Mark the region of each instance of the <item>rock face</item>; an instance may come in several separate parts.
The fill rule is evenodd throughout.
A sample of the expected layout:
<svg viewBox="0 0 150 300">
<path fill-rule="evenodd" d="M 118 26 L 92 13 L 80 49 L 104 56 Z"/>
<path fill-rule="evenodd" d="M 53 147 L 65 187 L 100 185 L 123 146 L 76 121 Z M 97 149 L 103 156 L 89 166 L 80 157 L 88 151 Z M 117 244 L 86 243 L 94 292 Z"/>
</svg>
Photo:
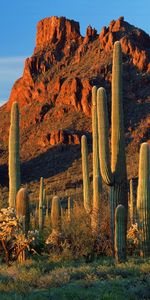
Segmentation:
<svg viewBox="0 0 150 300">
<path fill-rule="evenodd" d="M 116 21 L 111 21 L 108 28 L 104 27 L 98 36 L 97 31 L 90 26 L 88 26 L 84 39 L 80 33 L 79 23 L 72 20 L 68 20 L 63 17 L 52 17 L 41 20 L 37 25 L 36 44 L 33 56 L 26 59 L 23 75 L 14 85 L 10 97 L 7 107 L 10 109 L 12 102 L 16 100 L 21 103 L 21 107 L 35 102 L 42 103 L 48 102 L 57 105 L 62 102 L 68 105 L 73 105 L 76 110 L 82 110 L 86 115 L 90 116 L 90 106 L 91 88 L 93 84 L 93 78 L 97 78 L 103 86 L 103 79 L 109 81 L 108 72 L 113 45 L 116 40 L 120 40 L 122 45 L 122 49 L 129 63 L 134 65 L 138 71 L 150 72 L 150 37 L 143 31 L 135 27 L 124 21 L 123 16 Z"/>
<path fill-rule="evenodd" d="M 56 45 L 56 48 L 60 47 L 59 49 L 63 48 L 67 42 L 68 46 L 70 43 L 70 48 L 74 44 L 76 47 L 81 39 L 79 23 L 72 20 L 70 21 L 63 17 L 58 18 L 54 16 L 50 18 L 46 18 L 38 23 L 37 28 L 36 44 L 35 53 L 36 53 L 42 49 L 44 49 L 50 45 Z"/>
<path fill-rule="evenodd" d="M 102 48 L 106 51 L 112 50 L 113 44 L 116 40 L 120 40 L 121 41 L 122 49 L 123 52 L 131 57 L 132 59 L 133 64 L 140 70 L 150 71 L 150 38 L 148 34 L 141 30 L 136 28 L 128 23 L 124 21 L 124 17 L 120 17 L 117 21 L 111 21 L 109 26 L 108 28 L 104 27 L 101 32 L 99 36 L 100 43 Z"/>
<path fill-rule="evenodd" d="M 65 130 L 55 130 L 51 132 L 46 134 L 46 135 L 41 141 L 41 138 L 38 142 L 39 145 L 44 147 L 48 145 L 67 144 L 65 145 L 72 144 L 80 144 L 81 138 L 81 134 L 79 134 L 73 131 Z"/>
<path fill-rule="evenodd" d="M 108 100 L 110 101 L 111 82 L 112 56 L 113 45 L 116 40 L 120 40 L 123 52 L 124 86 L 123 92 L 126 116 L 125 120 L 126 132 L 130 128 L 130 132 L 138 125 L 143 118 L 148 118 L 149 105 L 150 99 L 150 38 L 148 34 L 128 23 L 121 17 L 115 21 L 111 21 L 108 27 L 103 27 L 99 35 L 94 27 L 88 26 L 85 37 L 81 37 L 79 23 L 72 20 L 68 20 L 64 17 L 52 17 L 41 20 L 37 25 L 36 45 L 32 56 L 26 59 L 22 77 L 16 81 L 12 89 L 7 105 L 1 108 L 0 113 L 2 121 L 1 132 L 6 131 L 5 137 L 0 138 L 7 144 L 9 121 L 9 114 L 11 106 L 14 101 L 18 101 L 20 107 L 21 117 L 22 147 L 22 157 L 26 157 L 28 152 L 34 156 L 34 152 L 41 147 L 48 147 L 60 143 L 68 144 L 69 143 L 80 144 L 80 137 L 82 133 L 91 132 L 91 90 L 93 85 L 102 86 L 106 88 L 108 95 Z M 135 110 L 137 111 L 133 120 L 132 116 Z M 149 135 L 146 139 L 150 139 Z"/>
</svg>

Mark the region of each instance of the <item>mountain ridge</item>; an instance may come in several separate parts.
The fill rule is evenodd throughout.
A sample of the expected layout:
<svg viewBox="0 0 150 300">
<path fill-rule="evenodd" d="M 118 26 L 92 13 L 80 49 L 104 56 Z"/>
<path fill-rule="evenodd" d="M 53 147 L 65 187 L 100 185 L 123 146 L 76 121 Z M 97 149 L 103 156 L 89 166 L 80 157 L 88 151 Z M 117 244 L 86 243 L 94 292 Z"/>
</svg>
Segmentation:
<svg viewBox="0 0 150 300">
<path fill-rule="evenodd" d="M 0 139 L 2 152 L 1 159 L 1 164 L 7 164 L 8 152 L 7 146 L 8 142 L 9 118 L 11 106 L 14 101 L 18 101 L 20 109 L 21 119 L 20 123 L 21 127 L 21 156 L 22 162 L 25 166 L 25 174 L 30 165 L 29 161 L 35 161 L 35 158 L 40 157 L 47 152 L 50 154 L 49 149 L 55 148 L 57 153 L 57 144 L 60 152 L 55 156 L 61 160 L 61 151 L 69 151 L 69 147 L 75 145 L 78 153 L 73 155 L 80 159 L 80 140 L 83 133 L 89 135 L 89 144 L 91 140 L 91 90 L 93 85 L 101 86 L 105 87 L 108 95 L 108 103 L 110 108 L 111 88 L 111 79 L 112 57 L 113 45 L 116 40 L 120 40 L 123 53 L 123 89 L 125 120 L 126 147 L 128 159 L 128 167 L 132 161 L 135 171 L 129 170 L 129 176 L 137 176 L 137 170 L 138 152 L 140 143 L 144 141 L 150 141 L 149 118 L 150 120 L 150 38 L 148 34 L 125 21 L 122 17 L 115 21 L 111 21 L 108 27 L 103 27 L 100 33 L 97 33 L 96 29 L 88 26 L 84 38 L 80 33 L 80 27 L 78 22 L 61 17 L 46 18 L 38 22 L 35 48 L 32 56 L 26 59 L 22 77 L 15 82 L 10 95 L 9 101 L 0 108 L 1 124 L 1 137 Z M 42 166 L 42 160 L 40 166 L 33 169 L 28 180 L 36 180 L 36 173 L 44 175 L 44 173 L 36 170 Z M 60 172 L 59 163 L 55 168 Z M 27 178 L 24 174 L 22 178 Z M 77 177 L 81 178 L 81 174 Z"/>
</svg>

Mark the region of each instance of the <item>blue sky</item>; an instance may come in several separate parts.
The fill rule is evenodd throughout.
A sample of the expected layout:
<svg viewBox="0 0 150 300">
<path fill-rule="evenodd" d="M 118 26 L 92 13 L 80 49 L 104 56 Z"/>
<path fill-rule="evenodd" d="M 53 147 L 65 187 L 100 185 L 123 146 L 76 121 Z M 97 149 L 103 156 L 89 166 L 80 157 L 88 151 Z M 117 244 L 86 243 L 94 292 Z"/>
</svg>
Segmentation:
<svg viewBox="0 0 150 300">
<path fill-rule="evenodd" d="M 82 35 L 84 35 L 86 28 L 89 24 L 94 27 L 95 27 L 99 33 L 101 29 L 105 24 L 107 26 L 112 19 L 116 19 L 121 16 L 124 16 L 126 21 L 144 30 L 150 34 L 149 20 L 150 4 L 150 0 L 128 0 L 124 1 L 116 0 L 93 0 L 95 1 L 87 0 L 77 0 L 75 1 L 67 0 L 0 0 L 0 102 L 2 103 L 8 99 L 12 86 L 16 79 L 20 77 L 23 71 L 24 59 L 32 55 L 35 45 L 36 25 L 39 20 L 46 17 L 55 15 L 56 16 L 64 16 L 70 19 L 73 19 L 80 22 L 80 27 Z"/>
</svg>

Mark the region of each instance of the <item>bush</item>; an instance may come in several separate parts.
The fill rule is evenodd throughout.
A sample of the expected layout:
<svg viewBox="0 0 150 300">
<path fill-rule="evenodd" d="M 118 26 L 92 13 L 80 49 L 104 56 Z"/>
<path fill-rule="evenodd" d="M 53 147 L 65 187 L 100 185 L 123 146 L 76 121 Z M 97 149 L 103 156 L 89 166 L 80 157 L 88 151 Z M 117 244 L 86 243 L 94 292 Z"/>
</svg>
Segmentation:
<svg viewBox="0 0 150 300">
<path fill-rule="evenodd" d="M 31 252 L 36 252 L 37 245 L 38 245 L 40 240 L 38 231 L 29 231 L 27 237 L 23 232 L 23 228 L 22 221 L 21 219 L 17 219 L 16 216 L 15 212 L 13 208 L 9 208 L 5 209 L 4 208 L 0 210 L 0 241 L 1 243 L 0 248 L 0 252 L 2 259 L 2 261 L 9 263 L 10 261 L 14 261 L 18 259 L 20 260 L 24 260 L 26 255 L 24 254 Z"/>
<path fill-rule="evenodd" d="M 76 203 L 73 208 L 71 214 L 71 219 L 68 215 L 68 211 L 66 210 L 63 211 L 63 216 L 61 220 L 61 237 L 62 238 L 58 239 L 58 243 L 54 248 L 50 245 L 49 249 L 49 253 L 53 255 L 57 255 L 57 256 L 61 255 L 61 258 L 65 260 L 72 259 L 85 258 L 86 262 L 93 260 L 93 258 L 102 255 L 111 255 L 111 247 L 109 227 L 109 223 L 106 214 L 105 208 L 103 209 L 103 213 L 102 215 L 100 232 L 99 236 L 95 236 L 92 231 L 91 226 L 91 216 L 85 212 L 84 208 L 80 205 Z M 51 234 L 47 240 L 47 243 L 51 244 L 52 239 Z M 109 210 L 106 208 L 107 212 Z"/>
</svg>

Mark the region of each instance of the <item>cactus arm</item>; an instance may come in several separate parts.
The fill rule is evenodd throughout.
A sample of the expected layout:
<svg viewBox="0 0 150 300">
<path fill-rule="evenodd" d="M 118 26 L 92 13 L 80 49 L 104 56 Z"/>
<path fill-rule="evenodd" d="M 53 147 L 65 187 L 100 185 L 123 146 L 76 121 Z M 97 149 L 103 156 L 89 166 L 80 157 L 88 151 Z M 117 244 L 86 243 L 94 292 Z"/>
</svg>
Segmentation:
<svg viewBox="0 0 150 300">
<path fill-rule="evenodd" d="M 122 205 L 118 205 L 115 211 L 115 256 L 116 260 L 118 263 L 125 262 L 126 258 L 126 223 L 125 219 L 126 219 L 125 207 Z"/>
<path fill-rule="evenodd" d="M 100 164 L 101 174 L 103 179 L 106 184 L 111 185 L 113 184 L 114 178 L 113 180 L 113 175 L 111 171 L 110 163 L 109 146 L 109 141 L 108 136 L 109 132 L 108 125 L 108 115 L 107 104 L 106 93 L 104 88 L 99 88 L 97 94 L 97 104 L 98 120 L 98 124 L 99 144 L 99 154 Z"/>
</svg>

